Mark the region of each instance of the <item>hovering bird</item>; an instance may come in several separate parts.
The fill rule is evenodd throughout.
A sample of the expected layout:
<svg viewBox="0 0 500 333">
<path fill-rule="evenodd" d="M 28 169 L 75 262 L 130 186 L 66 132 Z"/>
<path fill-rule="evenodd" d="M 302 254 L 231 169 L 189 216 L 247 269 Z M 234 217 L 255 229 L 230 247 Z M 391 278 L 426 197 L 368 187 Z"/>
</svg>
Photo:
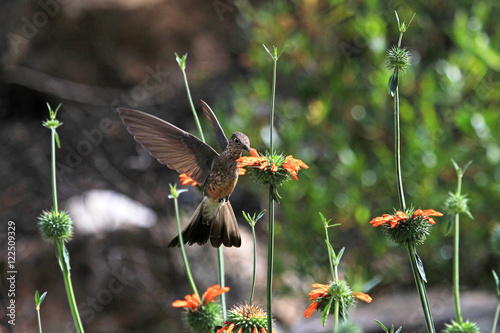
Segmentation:
<svg viewBox="0 0 500 333">
<path fill-rule="evenodd" d="M 243 150 L 250 151 L 250 142 L 247 136 L 240 132 L 235 132 L 228 141 L 214 113 L 205 102 L 201 101 L 202 107 L 216 136 L 222 152 L 218 154 L 213 148 L 191 134 L 159 118 L 143 112 L 124 108 L 118 108 L 119 116 L 129 132 L 147 151 L 161 163 L 180 173 L 184 173 L 199 184 L 204 185 L 204 197 L 190 218 L 187 225 L 182 232 L 183 243 L 204 245 L 209 239 L 212 247 L 220 247 L 222 243 L 227 247 L 241 247 L 241 238 L 236 218 L 229 200 L 238 180 L 238 171 L 236 159 L 240 158 Z M 169 243 L 168 247 L 174 247 L 179 246 L 179 235 Z"/>
</svg>

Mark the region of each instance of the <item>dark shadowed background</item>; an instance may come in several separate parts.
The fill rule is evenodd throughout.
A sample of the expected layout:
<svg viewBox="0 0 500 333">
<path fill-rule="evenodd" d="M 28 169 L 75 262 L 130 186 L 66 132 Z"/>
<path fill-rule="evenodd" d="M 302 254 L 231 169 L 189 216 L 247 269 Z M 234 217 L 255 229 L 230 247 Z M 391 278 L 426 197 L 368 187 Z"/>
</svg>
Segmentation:
<svg viewBox="0 0 500 333">
<path fill-rule="evenodd" d="M 191 292 L 178 249 L 165 248 L 176 232 L 172 200 L 168 200 L 169 183 L 178 183 L 178 174 L 155 161 L 130 137 L 114 110 L 118 105 L 149 112 L 197 135 L 175 53 L 187 54 L 187 73 L 195 105 L 199 111 L 199 98 L 211 105 L 227 135 L 240 130 L 248 135 L 254 148 L 266 151 L 271 100 L 272 61 L 262 46 L 286 48 L 278 63 L 276 149 L 301 159 L 311 167 L 299 172 L 300 181 L 287 181 L 279 191 L 283 199 L 277 208 L 275 301 L 274 312 L 280 332 L 323 332 L 318 314 L 308 321 L 302 320 L 311 283 L 329 281 L 328 257 L 319 212 L 342 226 L 331 231 L 334 248 L 347 247 L 340 270 L 355 290 L 368 291 L 375 300 L 369 305 L 360 305 L 352 316 L 368 332 L 380 332 L 374 319 L 404 327 L 406 332 L 424 332 L 417 295 L 405 251 L 394 246 L 367 222 L 398 206 L 393 166 L 393 110 L 386 86 L 391 73 L 385 66 L 385 53 L 399 38 L 394 9 L 405 22 L 417 13 L 402 43 L 411 53 L 413 66 L 401 77 L 402 164 L 407 201 L 417 208 L 442 210 L 448 192 L 456 190 L 456 178 L 451 158 L 461 165 L 473 161 L 464 178 L 463 192 L 468 194 L 473 219 L 463 216 L 461 226 L 461 258 L 464 317 L 477 320 L 484 331 L 489 331 L 496 302 L 491 269 L 499 269 L 500 241 L 491 236 L 499 227 L 500 179 L 500 141 L 498 116 L 500 101 L 500 7 L 497 1 L 333 1 L 319 0 L 285 1 L 75 0 L 3 1 L 0 16 L 1 79 L 0 84 L 0 262 L 2 266 L 0 332 L 35 332 L 37 323 L 33 294 L 36 290 L 49 292 L 41 310 L 44 332 L 71 332 L 72 320 L 53 246 L 42 240 L 37 230 L 37 219 L 43 209 L 51 209 L 50 132 L 41 125 L 48 116 L 46 101 L 54 107 L 62 103 L 58 118 L 64 123 L 58 130 L 62 146 L 57 152 L 59 205 L 69 211 L 75 222 L 75 236 L 67 245 L 71 257 L 72 277 L 82 319 L 88 332 L 183 332 L 181 310 L 170 307 L 172 302 Z M 267 190 L 243 175 L 231 199 L 243 236 L 242 248 L 225 250 L 229 305 L 246 301 L 250 291 L 252 254 L 250 229 L 242 217 L 241 210 L 252 213 L 266 209 Z M 440 218 L 426 244 L 418 248 L 426 269 L 433 313 L 438 326 L 454 317 L 452 294 L 452 238 L 444 235 L 450 215 Z M 5 317 L 7 257 L 5 238 L 8 220 L 16 223 L 16 326 L 8 325 Z M 216 252 L 210 246 L 187 248 L 197 284 L 202 289 L 217 283 Z M 259 245 L 257 301 L 265 305 L 267 217 L 256 225 Z M 201 198 L 195 189 L 181 195 L 181 218 L 185 221 Z M 209 143 L 216 141 L 204 119 L 202 123 Z"/>
</svg>

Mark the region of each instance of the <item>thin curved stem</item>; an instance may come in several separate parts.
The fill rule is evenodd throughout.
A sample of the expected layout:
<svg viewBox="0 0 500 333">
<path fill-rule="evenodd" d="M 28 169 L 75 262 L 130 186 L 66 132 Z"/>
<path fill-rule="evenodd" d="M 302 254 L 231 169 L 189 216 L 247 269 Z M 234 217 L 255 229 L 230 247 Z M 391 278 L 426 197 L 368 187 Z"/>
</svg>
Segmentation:
<svg viewBox="0 0 500 333">
<path fill-rule="evenodd" d="M 255 227 L 253 224 L 252 228 L 253 244 L 253 271 L 252 284 L 250 298 L 249 305 L 252 305 L 253 301 L 254 294 L 256 281 L 256 260 L 257 262 L 256 255 L 256 238 Z"/>
<path fill-rule="evenodd" d="M 175 211 L 177 227 L 178 234 L 180 247 L 183 260 L 186 270 L 187 276 L 194 293 L 199 296 L 199 294 L 194 281 L 190 268 L 185 250 L 184 241 L 183 242 L 182 232 L 179 215 L 178 203 L 178 199 L 177 196 L 173 197 L 174 201 Z"/>
<path fill-rule="evenodd" d="M 403 183 L 401 169 L 401 150 L 400 127 L 400 120 L 399 97 L 399 87 L 397 87 L 394 99 L 394 108 L 395 142 L 395 157 L 396 175 L 397 181 L 398 195 L 400 203 L 401 210 L 404 211 L 406 210 L 406 206 L 403 187 Z"/>
<path fill-rule="evenodd" d="M 414 278 L 421 302 L 422 307 L 425 319 L 428 333 L 435 333 L 435 330 L 426 290 L 424 282 L 418 268 L 416 260 L 416 252 L 414 244 L 407 244 L 407 249 L 411 265 Z"/>
<path fill-rule="evenodd" d="M 65 250 L 64 241 L 60 239 L 56 241 L 56 246 L 57 254 L 59 262 L 63 275 L 67 297 L 75 326 L 78 333 L 82 333 L 84 332 L 82 324 L 80 318 L 76 301 L 73 290 L 70 274 L 70 269 L 67 262 L 65 258 Z"/>
<path fill-rule="evenodd" d="M 56 178 L 56 130 L 55 128 L 51 128 L 51 152 L 52 174 L 52 181 L 53 203 L 53 209 L 57 214 L 58 210 L 57 187 Z"/>
<path fill-rule="evenodd" d="M 274 251 L 274 208 L 273 189 L 273 185 L 269 185 L 269 225 L 268 248 L 268 257 L 267 280 L 267 315 L 268 331 L 272 331 L 272 289 L 273 273 Z"/>
</svg>

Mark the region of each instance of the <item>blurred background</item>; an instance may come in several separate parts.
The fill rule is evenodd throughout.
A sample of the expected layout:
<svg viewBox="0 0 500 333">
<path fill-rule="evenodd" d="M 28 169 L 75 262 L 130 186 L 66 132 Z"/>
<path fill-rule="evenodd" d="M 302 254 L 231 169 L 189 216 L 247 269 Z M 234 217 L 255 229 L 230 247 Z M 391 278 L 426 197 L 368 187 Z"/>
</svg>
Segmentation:
<svg viewBox="0 0 500 333">
<path fill-rule="evenodd" d="M 355 291 L 369 291 L 374 300 L 370 305 L 359 305 L 351 317 L 368 332 L 380 332 L 375 320 L 404 327 L 406 332 L 421 332 L 425 330 L 406 252 L 392 244 L 368 221 L 398 206 L 393 163 L 393 101 L 386 90 L 391 71 L 385 66 L 385 53 L 399 38 L 394 10 L 407 22 L 416 15 L 402 43 L 412 54 L 412 67 L 400 78 L 403 176 L 407 202 L 418 208 L 442 210 L 445 199 L 456 187 L 456 174 L 450 159 L 461 165 L 473 160 L 463 179 L 463 193 L 467 193 L 473 220 L 465 216 L 461 220 L 461 277 L 463 317 L 477 320 L 484 331 L 490 330 L 496 302 L 491 269 L 499 269 L 500 140 L 498 115 L 500 102 L 500 4 L 496 1 L 354 1 L 298 0 L 294 1 L 170 0 L 29 0 L 21 1 L 3 0 L 0 24 L 1 77 L 0 86 L 0 197 L 1 244 L 5 244 L 8 220 L 16 224 L 17 326 L 6 325 L 5 307 L 0 309 L 0 332 L 36 331 L 35 290 L 49 292 L 41 310 L 44 332 L 68 332 L 73 324 L 53 246 L 40 239 L 36 221 L 42 210 L 51 208 L 50 133 L 41 123 L 48 118 L 47 101 L 54 107 L 62 103 L 58 117 L 64 124 L 58 130 L 62 146 L 57 152 L 59 205 L 69 211 L 75 222 L 75 236 L 67 246 L 70 253 L 74 287 L 84 325 L 89 332 L 183 332 L 181 310 L 170 307 L 172 302 L 191 292 L 178 250 L 165 248 L 176 232 L 172 200 L 168 200 L 169 183 L 178 183 L 177 174 L 150 157 L 126 131 L 114 110 L 119 105 L 151 113 L 197 135 L 176 56 L 187 53 L 187 72 L 196 108 L 202 98 L 213 108 L 227 135 L 238 130 L 248 134 L 253 147 L 264 153 L 267 146 L 271 97 L 272 61 L 261 44 L 285 49 L 277 68 L 276 148 L 303 160 L 311 168 L 299 172 L 300 181 L 288 181 L 279 190 L 283 201 L 277 206 L 275 303 L 274 314 L 280 332 L 323 332 L 319 314 L 306 321 L 303 316 L 312 282 L 329 283 L 329 267 L 323 227 L 318 212 L 342 225 L 330 231 L 334 249 L 346 248 L 340 271 Z M 250 291 L 252 254 L 251 230 L 241 216 L 241 209 L 252 214 L 267 208 L 267 189 L 242 176 L 231 199 L 243 236 L 242 248 L 225 250 L 229 305 L 247 301 Z M 449 215 L 437 222 L 426 244 L 417 249 L 426 269 L 433 313 L 438 327 L 454 316 L 452 292 L 452 237 L 444 235 Z M 216 251 L 209 246 L 187 249 L 199 290 L 217 283 Z M 265 306 L 267 217 L 257 223 L 258 252 L 257 301 Z M 181 195 L 181 219 L 186 220 L 202 197 L 195 189 Z M 0 246 L 2 301 L 6 306 L 7 245 Z M 205 136 L 215 148 L 215 139 L 204 119 Z"/>
</svg>

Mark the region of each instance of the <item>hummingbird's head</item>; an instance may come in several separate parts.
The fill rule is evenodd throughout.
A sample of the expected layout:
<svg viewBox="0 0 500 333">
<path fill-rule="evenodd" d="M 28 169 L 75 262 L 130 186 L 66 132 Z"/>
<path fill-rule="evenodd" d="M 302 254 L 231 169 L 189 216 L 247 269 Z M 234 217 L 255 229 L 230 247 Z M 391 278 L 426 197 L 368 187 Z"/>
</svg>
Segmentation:
<svg viewBox="0 0 500 333">
<path fill-rule="evenodd" d="M 232 134 L 229 144 L 230 148 L 232 148 L 232 151 L 236 152 L 241 153 L 242 150 L 250 151 L 250 142 L 248 137 L 244 134 L 240 132 L 236 132 Z"/>
</svg>

